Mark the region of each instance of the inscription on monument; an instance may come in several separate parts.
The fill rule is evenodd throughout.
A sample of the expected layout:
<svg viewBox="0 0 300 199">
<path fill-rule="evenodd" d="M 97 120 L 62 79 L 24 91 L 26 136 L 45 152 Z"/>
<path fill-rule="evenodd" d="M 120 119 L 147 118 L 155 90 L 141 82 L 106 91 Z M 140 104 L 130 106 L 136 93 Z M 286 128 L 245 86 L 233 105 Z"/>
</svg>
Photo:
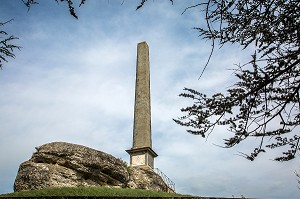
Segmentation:
<svg viewBox="0 0 300 199">
<path fill-rule="evenodd" d="M 132 156 L 132 160 L 133 166 L 144 165 L 146 164 L 146 161 L 145 154 L 140 154 L 142 155 L 136 155 Z"/>
</svg>

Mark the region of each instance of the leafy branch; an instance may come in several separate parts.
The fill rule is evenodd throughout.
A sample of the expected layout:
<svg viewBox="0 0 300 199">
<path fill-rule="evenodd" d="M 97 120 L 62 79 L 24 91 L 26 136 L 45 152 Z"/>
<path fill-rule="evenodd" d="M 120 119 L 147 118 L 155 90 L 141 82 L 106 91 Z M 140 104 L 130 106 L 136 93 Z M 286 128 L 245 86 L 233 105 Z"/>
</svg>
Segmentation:
<svg viewBox="0 0 300 199">
<path fill-rule="evenodd" d="M 187 132 L 205 137 L 210 134 L 216 125 L 227 126 L 229 131 L 234 134 L 229 138 L 224 140 L 225 147 L 232 147 L 251 137 L 256 137 L 260 138 L 258 145 L 249 155 L 242 153 L 240 154 L 250 160 L 254 160 L 260 152 L 266 152 L 265 148 L 271 149 L 288 146 L 287 150 L 283 150 L 282 155 L 274 159 L 278 161 L 287 161 L 294 158 L 296 154 L 300 149 L 299 145 L 300 103 L 299 97 L 300 79 L 300 38 L 299 34 L 300 20 L 296 10 L 300 10 L 300 3 L 292 0 L 267 0 L 263 1 L 245 0 L 207 0 L 206 2 L 187 7 L 183 13 L 190 9 L 198 7 L 205 12 L 206 27 L 195 28 L 203 39 L 212 40 L 212 53 L 216 40 L 220 46 L 237 43 L 244 48 L 254 49 L 252 57 L 248 63 L 238 66 L 234 73 L 238 80 L 225 94 L 219 93 L 214 94 L 210 97 L 193 89 L 185 88 L 180 96 L 193 100 L 193 105 L 180 109 L 185 115 L 173 120 L 178 124 L 189 128 Z M 202 75 L 208 64 L 207 62 L 201 74 Z"/>
<path fill-rule="evenodd" d="M 22 47 L 15 45 L 11 44 L 11 41 L 14 40 L 18 39 L 18 38 L 12 35 L 8 36 L 8 34 L 6 31 L 2 30 L 0 30 L 0 69 L 4 68 L 3 67 L 3 62 L 8 62 L 7 58 L 12 57 L 10 58 L 15 58 L 14 49 L 19 49 Z M 0 26 L 1 28 L 8 23 L 9 23 L 13 20 L 8 20 L 10 21 L 4 22 L 5 23 L 0 22 Z"/>
</svg>

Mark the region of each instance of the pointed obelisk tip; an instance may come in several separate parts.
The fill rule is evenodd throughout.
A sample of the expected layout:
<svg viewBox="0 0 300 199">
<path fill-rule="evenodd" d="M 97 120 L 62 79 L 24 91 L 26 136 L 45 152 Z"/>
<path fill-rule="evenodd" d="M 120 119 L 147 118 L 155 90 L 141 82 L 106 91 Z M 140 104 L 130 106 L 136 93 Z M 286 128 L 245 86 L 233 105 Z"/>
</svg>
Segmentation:
<svg viewBox="0 0 300 199">
<path fill-rule="evenodd" d="M 138 46 L 142 45 L 146 45 L 148 48 L 148 45 L 146 41 L 141 41 L 143 42 L 139 42 L 138 45 Z"/>
</svg>

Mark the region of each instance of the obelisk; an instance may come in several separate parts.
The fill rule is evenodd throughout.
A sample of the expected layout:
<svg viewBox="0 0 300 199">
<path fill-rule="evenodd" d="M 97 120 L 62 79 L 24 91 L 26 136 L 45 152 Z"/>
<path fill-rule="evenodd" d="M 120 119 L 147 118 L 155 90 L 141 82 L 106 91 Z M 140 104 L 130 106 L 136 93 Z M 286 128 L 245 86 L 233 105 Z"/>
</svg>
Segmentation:
<svg viewBox="0 0 300 199">
<path fill-rule="evenodd" d="M 135 95 L 134 116 L 133 139 L 133 145 L 130 150 L 126 150 L 130 155 L 130 166 L 143 166 L 147 167 L 154 168 L 154 159 L 158 155 L 152 150 L 151 125 L 151 114 L 150 91 L 150 73 L 149 52 L 149 48 L 146 42 L 138 43 L 137 50 L 136 75 Z"/>
</svg>

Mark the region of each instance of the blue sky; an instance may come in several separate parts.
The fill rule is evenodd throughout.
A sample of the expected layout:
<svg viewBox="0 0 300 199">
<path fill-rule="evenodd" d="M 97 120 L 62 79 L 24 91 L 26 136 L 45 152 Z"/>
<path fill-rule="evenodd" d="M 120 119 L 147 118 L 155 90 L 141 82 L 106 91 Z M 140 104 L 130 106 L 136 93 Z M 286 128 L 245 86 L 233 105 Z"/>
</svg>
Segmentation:
<svg viewBox="0 0 300 199">
<path fill-rule="evenodd" d="M 232 45 L 216 50 L 209 65 L 202 78 L 198 79 L 210 53 L 211 43 L 201 39 L 193 27 L 204 26 L 203 15 L 195 8 L 181 15 L 186 7 L 199 1 L 174 1 L 174 6 L 167 1 L 150 1 L 140 11 L 134 11 L 139 1 L 106 0 L 98 1 L 89 0 L 80 8 L 75 4 L 79 20 L 70 17 L 66 3 L 57 4 L 54 0 L 41 1 L 27 12 L 27 8 L 18 0 L 1 0 L 0 17 L 2 22 L 14 18 L 13 22 L 4 27 L 6 31 L 21 38 L 15 42 L 23 48 L 16 52 L 16 59 L 9 59 L 0 72 L 0 122 L 1 126 L 0 137 L 0 193 L 12 192 L 19 164 L 30 158 L 36 147 L 49 142 L 62 141 L 85 145 L 111 154 L 129 162 L 129 157 L 125 150 L 131 148 L 132 140 L 136 50 L 137 43 L 147 40 L 150 50 L 153 149 L 160 155 L 155 159 L 155 165 L 176 183 L 176 192 L 202 196 L 245 197 L 276 198 L 298 198 L 300 194 L 294 172 L 299 169 L 299 159 L 284 163 L 271 161 L 279 151 L 271 151 L 258 157 L 256 161 L 251 162 L 237 155 L 238 151 L 251 152 L 254 142 L 248 142 L 231 149 L 223 149 L 213 144 L 221 145 L 224 138 L 230 135 L 225 128 L 217 128 L 207 141 L 203 138 L 186 133 L 184 128 L 175 124 L 171 119 L 181 115 L 180 109 L 191 102 L 178 96 L 184 87 L 193 88 L 209 94 L 222 91 L 232 85 L 235 79 L 230 70 L 236 63 L 244 63 L 250 55 L 237 46 Z"/>
</svg>

